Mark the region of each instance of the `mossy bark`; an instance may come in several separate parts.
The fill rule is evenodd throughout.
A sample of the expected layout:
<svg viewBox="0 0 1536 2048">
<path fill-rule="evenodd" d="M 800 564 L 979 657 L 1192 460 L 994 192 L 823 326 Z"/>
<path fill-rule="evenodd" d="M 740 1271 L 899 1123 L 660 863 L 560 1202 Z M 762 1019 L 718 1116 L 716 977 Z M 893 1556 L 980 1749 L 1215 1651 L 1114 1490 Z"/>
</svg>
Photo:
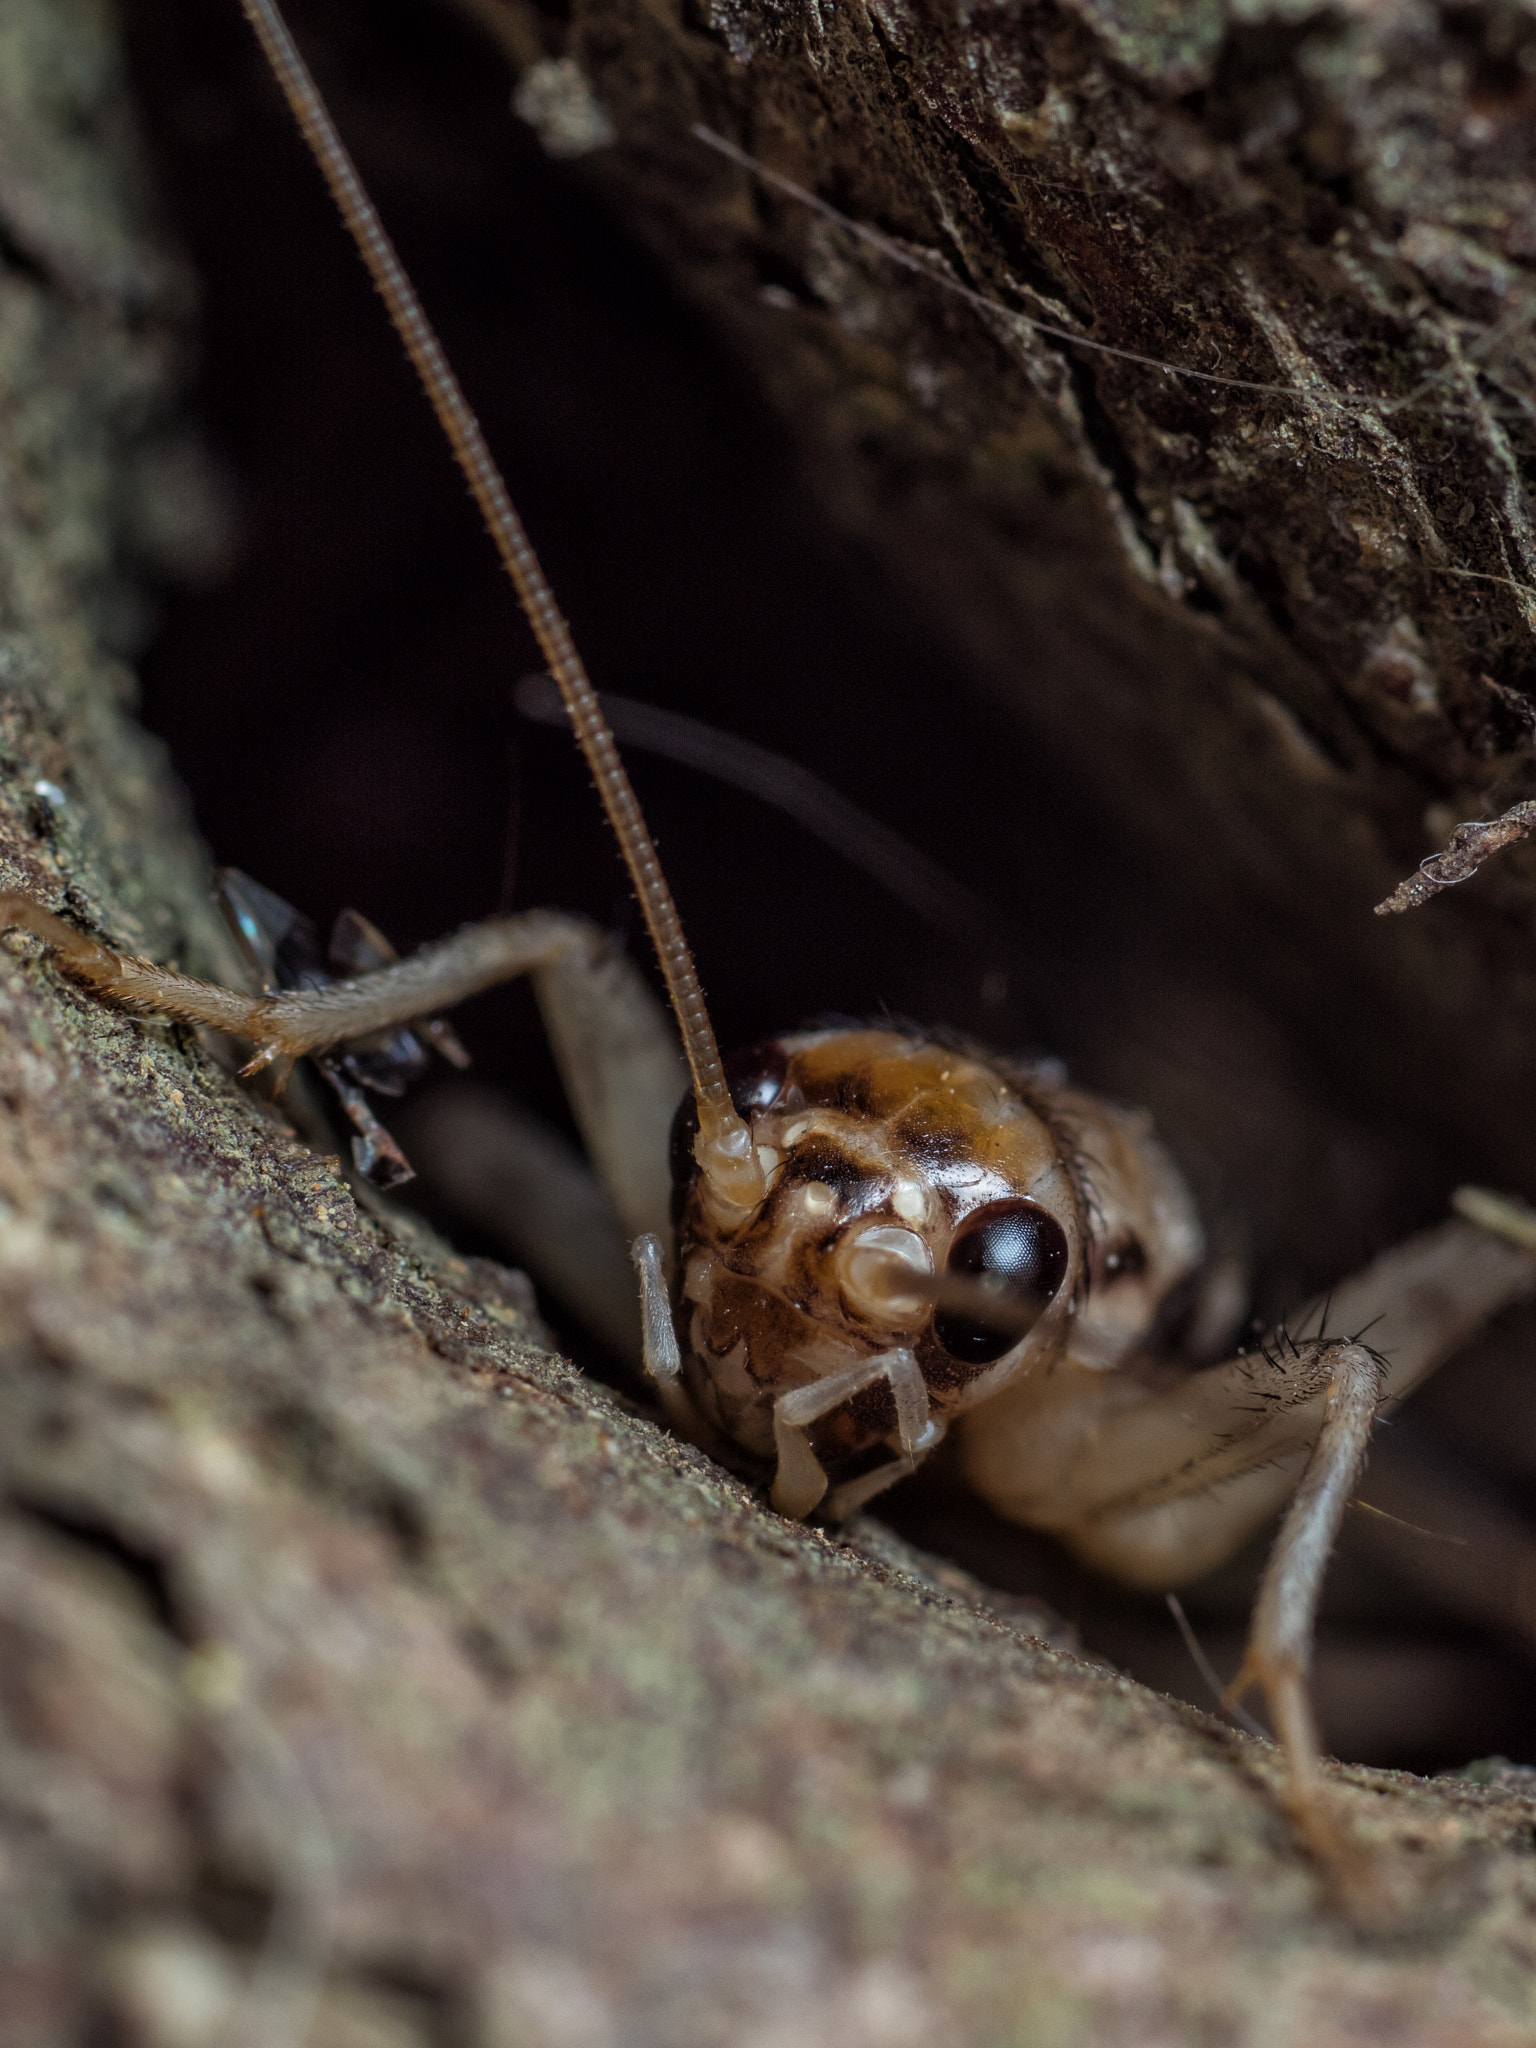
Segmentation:
<svg viewBox="0 0 1536 2048">
<path fill-rule="evenodd" d="M 783 1522 L 742 1486 L 544 1350 L 516 1276 L 450 1252 L 355 1192 L 197 1039 L 102 1008 L 18 944 L 0 959 L 0 1698 L 0 1867 L 5 1933 L 0 2033 L 18 2048 L 91 2041 L 538 2048 L 1162 2042 L 1517 2044 L 1536 2031 L 1536 1795 L 1519 1772 L 1482 1783 L 1338 1772 L 1339 1793 L 1414 1938 L 1368 1943 L 1344 1929 L 1276 1811 L 1270 1751 L 1042 1640 L 1039 1621 L 872 1533 L 852 1543 Z M 154 956 L 227 971 L 205 868 L 159 753 L 133 725 L 121 661 L 134 553 L 193 545 L 198 527 L 172 401 L 189 290 L 155 235 L 128 128 L 109 18 L 87 0 L 15 0 L 0 48 L 0 521 L 0 875 Z M 901 396 L 901 350 L 816 313 L 779 375 L 847 424 L 885 408 L 876 453 L 915 435 L 907 538 L 934 530 L 937 464 L 973 510 L 942 558 L 992 591 L 976 633 L 1002 634 L 1002 588 L 1062 583 L 1063 566 L 1008 570 L 998 520 L 1031 519 L 1043 444 L 1078 533 L 1118 533 L 1101 470 L 1076 481 L 1064 415 L 1020 411 L 1020 444 L 995 450 L 996 504 Z M 1170 736 L 1198 698 L 1281 738 L 1261 757 L 1228 756 L 1212 709 L 1199 746 L 1217 818 L 1233 785 L 1277 819 L 1309 774 L 1308 842 L 1326 869 L 1326 818 L 1376 816 L 1358 790 L 1405 791 L 1425 763 L 1322 770 L 1233 650 L 1242 619 L 1195 625 L 1128 577 L 1121 634 L 1167 646 L 1170 697 L 1145 715 Z M 707 35 L 657 15 L 611 57 L 685 92 L 688 59 L 740 92 L 745 15 Z M 727 271 L 754 227 L 739 182 L 720 173 L 703 193 Z M 944 309 L 886 294 L 884 317 L 944 325 Z M 1353 833 L 1363 874 L 1391 867 L 1387 841 Z M 984 335 L 997 390 L 1023 373 Z M 886 473 L 843 434 L 856 479 Z M 780 133 L 809 133 L 780 84 Z"/>
</svg>

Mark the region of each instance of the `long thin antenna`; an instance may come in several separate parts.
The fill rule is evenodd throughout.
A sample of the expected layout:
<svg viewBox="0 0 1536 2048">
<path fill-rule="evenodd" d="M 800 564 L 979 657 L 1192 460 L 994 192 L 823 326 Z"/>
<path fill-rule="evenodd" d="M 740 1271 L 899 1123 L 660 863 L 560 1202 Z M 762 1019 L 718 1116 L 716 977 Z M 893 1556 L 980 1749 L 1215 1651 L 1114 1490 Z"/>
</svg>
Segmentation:
<svg viewBox="0 0 1536 2048">
<path fill-rule="evenodd" d="M 779 810 L 886 889 L 891 896 L 942 931 L 988 948 L 1013 950 L 1011 933 L 989 906 L 912 845 L 793 760 L 684 715 L 604 690 L 598 699 L 613 731 L 628 749 L 640 749 L 694 769 Z M 514 706 L 523 717 L 542 724 L 564 726 L 567 718 L 558 691 L 547 675 L 523 676 L 514 689 Z"/>
<path fill-rule="evenodd" d="M 1216 1700 L 1218 1709 L 1248 1733 L 1262 1740 L 1270 1740 L 1267 1732 L 1250 1713 L 1237 1702 L 1228 1703 L 1222 1683 L 1198 1639 L 1176 1594 L 1170 1591 L 1165 1594 L 1165 1601 L 1196 1669 Z"/>
<path fill-rule="evenodd" d="M 241 4 L 415 369 L 487 525 L 562 698 L 639 898 L 683 1041 L 699 1113 L 698 1160 L 712 1190 L 730 1206 L 751 1209 L 762 1197 L 764 1182 L 747 1127 L 734 1109 L 695 966 L 651 836 L 571 634 L 477 421 L 415 291 L 274 0 L 243 0 Z"/>
</svg>

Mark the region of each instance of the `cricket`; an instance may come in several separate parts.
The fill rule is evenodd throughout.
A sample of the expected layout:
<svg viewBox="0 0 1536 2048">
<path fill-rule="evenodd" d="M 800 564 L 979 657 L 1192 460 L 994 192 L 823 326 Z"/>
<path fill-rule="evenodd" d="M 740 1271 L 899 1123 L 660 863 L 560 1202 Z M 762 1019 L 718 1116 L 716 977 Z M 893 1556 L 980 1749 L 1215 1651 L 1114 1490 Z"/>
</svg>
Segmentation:
<svg viewBox="0 0 1536 2048">
<path fill-rule="evenodd" d="M 125 954 L 23 895 L 0 896 L 0 924 L 39 939 L 60 971 L 106 1002 L 235 1036 L 279 1090 L 299 1059 L 321 1062 L 366 1145 L 365 1171 L 400 1158 L 357 1092 L 391 1057 L 409 1067 L 421 1040 L 457 1057 L 441 1013 L 495 983 L 528 976 L 589 1158 L 631 1244 L 646 1383 L 673 1431 L 761 1485 L 778 1514 L 840 1522 L 915 1472 L 945 1438 L 964 1482 L 1008 1521 L 1052 1535 L 1086 1563 L 1140 1589 L 1173 1590 L 1224 1560 L 1283 1509 L 1230 1700 L 1260 1693 L 1285 1762 L 1285 1806 L 1300 1842 L 1341 1890 L 1369 1882 L 1331 1797 L 1308 1687 L 1313 1636 L 1328 1559 L 1365 1464 L 1374 1425 L 1505 1309 L 1536 1296 L 1536 1244 L 1515 1206 L 1487 1198 L 1338 1277 L 1317 1323 L 1246 1337 L 1248 1314 L 1211 1258 L 1211 1235 L 1188 1184 L 1143 1112 L 1070 1085 L 1047 1063 L 1014 1059 L 961 1036 L 885 1023 L 794 1030 L 737 1051 L 720 1047 L 685 923 L 582 657 L 468 401 L 274 0 L 241 3 L 424 389 L 532 628 L 625 865 L 665 987 L 664 1005 L 614 941 L 586 919 L 536 907 L 467 926 L 399 961 L 362 921 L 333 972 L 282 976 L 257 945 L 259 992 L 221 987 Z M 273 942 L 257 890 L 242 927 Z"/>
</svg>

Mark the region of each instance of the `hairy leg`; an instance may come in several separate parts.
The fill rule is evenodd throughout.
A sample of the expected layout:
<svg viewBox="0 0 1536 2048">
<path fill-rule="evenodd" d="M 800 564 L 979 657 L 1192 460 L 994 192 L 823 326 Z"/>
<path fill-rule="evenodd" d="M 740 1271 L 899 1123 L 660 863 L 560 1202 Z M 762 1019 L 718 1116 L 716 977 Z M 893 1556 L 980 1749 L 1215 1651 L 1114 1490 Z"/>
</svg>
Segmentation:
<svg viewBox="0 0 1536 2048">
<path fill-rule="evenodd" d="M 1536 1254 L 1467 1223 L 1453 1221 L 1406 1242 L 1336 1290 L 1332 1315 L 1348 1331 L 1374 1320 L 1369 1345 L 1347 1339 L 1273 1337 L 1259 1349 L 1169 1383 L 1064 1365 L 966 1417 L 966 1472 L 995 1506 L 1030 1526 L 1052 1529 L 1085 1560 L 1133 1584 L 1165 1589 L 1217 1565 L 1291 1497 L 1256 1603 L 1248 1652 L 1233 1694 L 1261 1684 L 1287 1761 L 1287 1804 L 1301 1835 L 1354 1904 L 1369 1903 L 1369 1886 L 1358 1856 L 1328 1810 L 1308 1686 L 1312 1636 L 1326 1563 L 1361 1471 L 1373 1420 L 1459 1348 L 1490 1315 L 1536 1292 Z M 983 1437 L 994 1404 L 1003 1435 Z"/>
<path fill-rule="evenodd" d="M 1249 1415 L 1263 1417 L 1224 1450 L 1249 1460 L 1278 1455 L 1278 1465 L 1253 1465 L 1223 1486 L 1211 1467 L 1224 1456 L 1217 1448 L 1129 1498 L 1119 1512 L 1110 1507 L 1061 1532 L 1074 1551 L 1116 1575 L 1143 1583 L 1167 1581 L 1170 1557 L 1207 1562 L 1211 1529 L 1225 1540 L 1235 1508 L 1245 1528 L 1255 1501 L 1244 1496 L 1251 1486 L 1295 1488 L 1262 1581 L 1243 1665 L 1226 1698 L 1232 1704 L 1254 1685 L 1262 1687 L 1286 1766 L 1284 1802 L 1301 1838 L 1343 1896 L 1362 1902 L 1369 1894 L 1366 1866 L 1329 1809 L 1320 1744 L 1308 1689 L 1312 1642 L 1326 1565 L 1361 1471 L 1388 1374 L 1387 1360 L 1360 1343 L 1317 1341 L 1258 1353 L 1242 1363 Z M 1309 1449 L 1289 1450 L 1301 1433 Z"/>
<path fill-rule="evenodd" d="M 1234 1704 L 1255 1684 L 1262 1688 L 1287 1764 L 1286 1804 L 1303 1839 L 1320 1858 L 1343 1875 L 1352 1860 L 1349 1845 L 1328 1810 L 1319 1742 L 1308 1684 L 1317 1611 L 1328 1560 L 1363 1464 L 1386 1373 L 1386 1360 L 1360 1344 L 1330 1346 L 1329 1374 L 1322 1426 L 1271 1553 L 1253 1615 L 1245 1661 L 1225 1696 Z"/>
<path fill-rule="evenodd" d="M 1001 1513 L 1028 1526 L 1054 1531 L 1092 1563 L 1134 1584 L 1162 1590 L 1217 1566 L 1288 1499 L 1322 1428 L 1329 1377 L 1321 1362 L 1337 1345 L 1322 1336 L 1295 1342 L 1278 1333 L 1250 1352 L 1172 1380 L 1140 1379 L 1134 1369 L 1105 1373 L 1062 1361 L 1056 1370 L 1014 1383 L 961 1420 L 963 1464 L 968 1480 Z M 1394 1404 L 1465 1344 L 1492 1315 L 1536 1293 L 1536 1254 L 1458 1219 L 1408 1239 L 1334 1290 L 1328 1323 L 1345 1333 L 1364 1332 L 1387 1364 L 1380 1400 Z"/>
</svg>

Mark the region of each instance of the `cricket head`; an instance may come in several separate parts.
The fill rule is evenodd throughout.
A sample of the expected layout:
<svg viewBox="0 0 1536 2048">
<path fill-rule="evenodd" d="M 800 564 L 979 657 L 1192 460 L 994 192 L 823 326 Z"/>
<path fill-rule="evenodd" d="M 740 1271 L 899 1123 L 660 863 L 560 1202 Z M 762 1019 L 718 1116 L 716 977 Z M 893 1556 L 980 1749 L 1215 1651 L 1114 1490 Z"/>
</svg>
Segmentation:
<svg viewBox="0 0 1536 2048">
<path fill-rule="evenodd" d="M 683 1350 L 704 1383 L 695 1388 L 716 1423 L 737 1441 L 766 1455 L 772 1442 L 768 1408 L 777 1394 L 899 1345 L 914 1353 L 940 1423 L 1056 1352 L 1076 1312 L 1090 1239 L 1085 1193 L 1068 1138 L 1025 1083 L 971 1052 L 890 1029 L 817 1031 L 768 1041 L 724 1062 L 734 1108 L 748 1132 L 763 1188 L 748 1212 L 723 1223 L 700 1163 L 693 1103 L 679 1111 L 673 1149 L 677 1311 Z M 891 1394 L 877 1385 L 821 1425 L 829 1457 L 844 1458 L 890 1435 Z"/>
</svg>

